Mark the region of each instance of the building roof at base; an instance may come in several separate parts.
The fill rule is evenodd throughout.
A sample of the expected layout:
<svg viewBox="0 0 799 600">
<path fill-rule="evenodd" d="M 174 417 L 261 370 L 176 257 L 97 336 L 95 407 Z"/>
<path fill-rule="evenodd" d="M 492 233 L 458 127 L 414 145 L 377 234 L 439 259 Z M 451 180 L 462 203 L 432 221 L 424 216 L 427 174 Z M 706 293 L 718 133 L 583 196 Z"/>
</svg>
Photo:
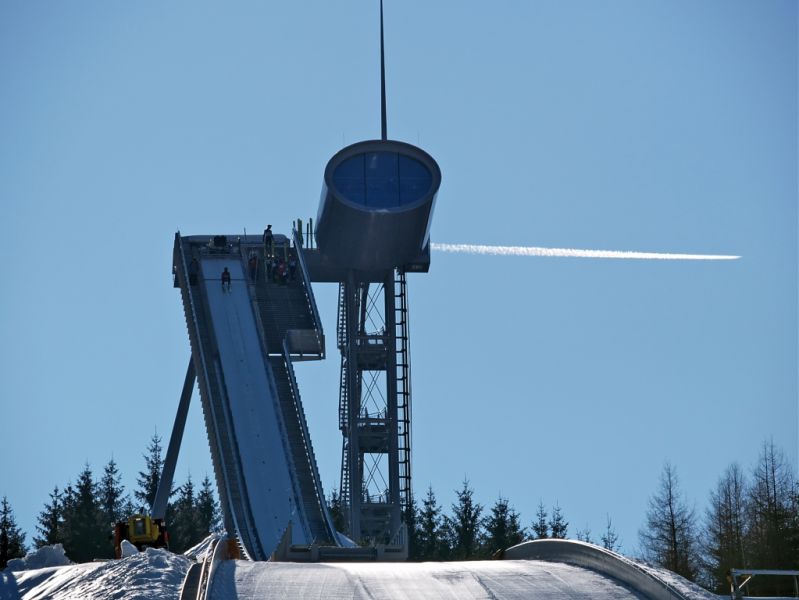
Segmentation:
<svg viewBox="0 0 799 600">
<path fill-rule="evenodd" d="M 401 563 L 313 563 L 222 561 L 217 563 L 212 575 L 208 598 L 214 600 L 261 598 L 302 599 L 306 598 L 411 600 L 438 599 L 476 599 L 511 600 L 537 598 L 552 600 L 588 599 L 607 600 L 647 599 L 654 600 L 712 600 L 720 598 L 669 572 L 650 568 L 593 545 L 564 540 L 540 540 L 521 544 L 505 551 L 505 560 L 453 562 Z"/>
<path fill-rule="evenodd" d="M 225 561 L 218 564 L 210 590 L 209 599 L 216 600 L 259 598 L 303 599 L 312 598 L 348 599 L 485 599 L 510 600 L 536 598 L 561 599 L 600 599 L 627 600 L 648 598 L 610 577 L 574 565 L 524 560 L 422 563 L 280 563 L 236 561 Z"/>
</svg>

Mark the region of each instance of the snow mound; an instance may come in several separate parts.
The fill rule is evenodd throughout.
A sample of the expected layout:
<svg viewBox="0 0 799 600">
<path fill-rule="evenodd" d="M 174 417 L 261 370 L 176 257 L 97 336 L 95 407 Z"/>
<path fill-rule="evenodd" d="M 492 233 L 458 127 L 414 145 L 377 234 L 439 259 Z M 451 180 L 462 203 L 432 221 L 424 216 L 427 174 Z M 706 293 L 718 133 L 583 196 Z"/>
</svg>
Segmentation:
<svg viewBox="0 0 799 600">
<path fill-rule="evenodd" d="M 121 551 L 121 557 L 124 558 L 138 554 L 139 550 L 130 542 L 127 540 L 122 540 L 120 545 Z"/>
<path fill-rule="evenodd" d="M 59 543 L 54 545 L 44 546 L 34 551 L 28 553 L 24 558 L 9 560 L 6 568 L 10 571 L 22 571 L 34 569 L 40 569 L 48 567 L 63 566 L 73 564 L 65 555 L 63 545 Z"/>
<path fill-rule="evenodd" d="M 72 600 L 78 598 L 97 600 L 117 600 L 128 599 L 145 600 L 178 599 L 181 585 L 191 563 L 190 559 L 159 549 L 148 548 L 144 551 L 123 559 L 12 573 L 4 572 L 5 577 L 0 577 L 0 598 L 22 598 L 26 600 Z"/>
</svg>

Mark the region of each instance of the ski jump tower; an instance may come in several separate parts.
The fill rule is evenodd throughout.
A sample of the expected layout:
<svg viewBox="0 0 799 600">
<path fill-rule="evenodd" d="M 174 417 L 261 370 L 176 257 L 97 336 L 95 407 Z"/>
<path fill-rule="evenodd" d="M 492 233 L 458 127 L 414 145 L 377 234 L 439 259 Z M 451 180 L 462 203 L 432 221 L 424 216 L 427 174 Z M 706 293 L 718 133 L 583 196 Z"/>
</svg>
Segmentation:
<svg viewBox="0 0 799 600">
<path fill-rule="evenodd" d="M 275 233 L 273 246 L 265 249 L 260 236 L 209 235 L 175 236 L 173 259 L 174 286 L 181 290 L 192 353 L 159 488 L 151 511 L 154 518 L 164 517 L 194 381 L 198 382 L 225 527 L 229 534 L 237 536 L 244 556 L 263 561 L 288 544 L 324 547 L 346 544 L 335 529 L 325 499 L 292 365 L 296 360 L 318 360 L 325 357 L 325 340 L 311 282 L 339 283 L 336 343 L 340 352 L 339 427 L 343 435 L 340 489 L 346 536 L 355 541 L 402 546 L 403 512 L 411 501 L 411 403 L 407 273 L 430 270 L 430 226 L 442 174 L 435 160 L 420 148 L 387 138 L 382 12 L 381 1 L 381 139 L 355 143 L 337 152 L 326 165 L 316 224 L 303 233 L 301 223 L 289 237 Z M 276 282 L 260 259 L 253 271 L 251 259 L 274 254 L 297 267 L 290 281 Z M 220 285 L 223 269 L 232 283 Z"/>
</svg>

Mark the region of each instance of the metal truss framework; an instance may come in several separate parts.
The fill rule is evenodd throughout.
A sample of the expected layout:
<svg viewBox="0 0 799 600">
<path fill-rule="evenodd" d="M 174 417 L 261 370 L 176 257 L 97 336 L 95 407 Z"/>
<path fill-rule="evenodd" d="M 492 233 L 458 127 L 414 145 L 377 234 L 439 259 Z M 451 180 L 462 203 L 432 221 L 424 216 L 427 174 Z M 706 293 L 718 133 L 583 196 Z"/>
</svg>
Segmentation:
<svg viewBox="0 0 799 600">
<path fill-rule="evenodd" d="M 411 500 L 410 424 L 411 420 L 411 398 L 407 290 L 405 273 L 390 271 L 380 284 L 358 281 L 353 271 L 339 288 L 337 342 L 341 355 L 341 372 L 339 406 L 339 423 L 343 436 L 341 480 L 341 500 L 349 536 L 356 541 L 391 543 L 401 530 L 402 517 Z"/>
</svg>

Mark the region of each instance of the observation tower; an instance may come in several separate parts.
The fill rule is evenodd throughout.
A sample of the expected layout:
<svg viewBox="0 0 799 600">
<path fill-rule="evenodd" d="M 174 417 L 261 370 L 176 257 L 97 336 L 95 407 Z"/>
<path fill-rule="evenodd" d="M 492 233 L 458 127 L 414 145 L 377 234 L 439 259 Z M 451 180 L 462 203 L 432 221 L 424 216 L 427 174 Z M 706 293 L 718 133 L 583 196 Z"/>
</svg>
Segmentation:
<svg viewBox="0 0 799 600">
<path fill-rule="evenodd" d="M 430 261 L 430 227 L 441 174 L 437 163 L 423 150 L 402 142 L 383 139 L 356 143 L 338 152 L 326 166 L 316 228 L 317 249 L 305 250 L 312 281 L 335 281 L 340 285 L 336 342 L 341 356 L 339 404 L 339 426 L 343 435 L 341 481 L 341 500 L 348 526 L 347 534 L 354 539 L 391 541 L 400 529 L 403 510 L 409 507 L 411 495 L 411 399 L 407 280 L 407 272 L 428 272 Z"/>
</svg>

